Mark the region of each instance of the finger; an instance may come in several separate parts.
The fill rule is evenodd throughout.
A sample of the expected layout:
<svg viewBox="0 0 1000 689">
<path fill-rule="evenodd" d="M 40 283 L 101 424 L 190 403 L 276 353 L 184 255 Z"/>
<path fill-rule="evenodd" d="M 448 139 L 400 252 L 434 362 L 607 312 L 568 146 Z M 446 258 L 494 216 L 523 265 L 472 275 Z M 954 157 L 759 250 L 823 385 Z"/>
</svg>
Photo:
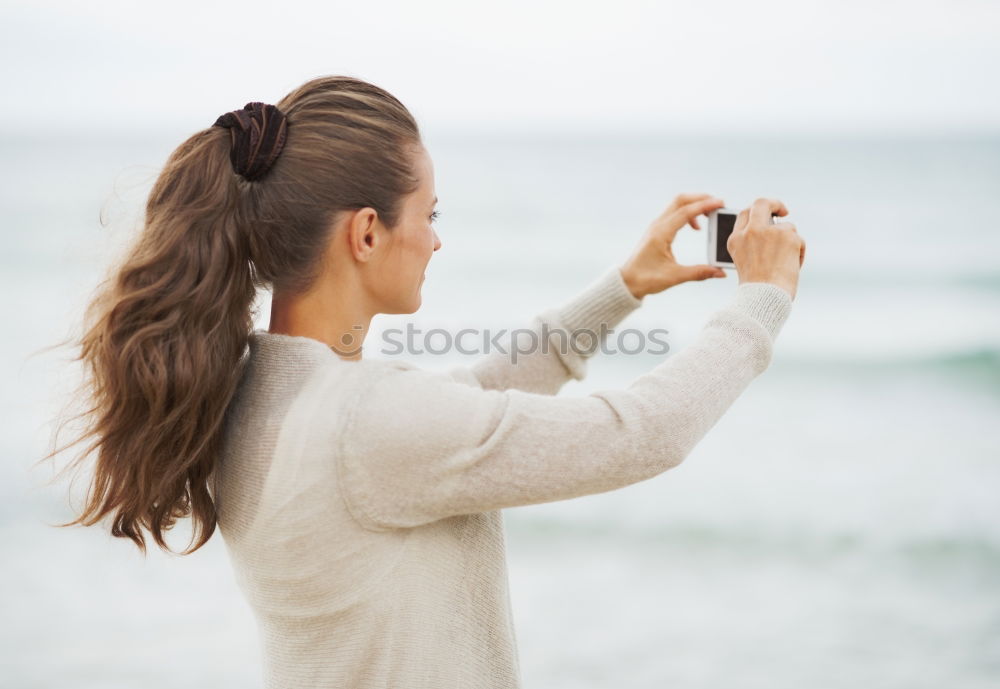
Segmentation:
<svg viewBox="0 0 1000 689">
<path fill-rule="evenodd" d="M 672 213 L 681 207 L 689 203 L 711 197 L 711 194 L 703 193 L 683 193 L 676 195 L 667 207 L 665 213 Z"/>
<path fill-rule="evenodd" d="M 726 273 L 719 267 L 703 264 L 698 265 L 692 265 L 680 266 L 682 281 L 700 281 L 712 278 L 722 278 L 726 277 Z"/>
<path fill-rule="evenodd" d="M 746 229 L 749 223 L 749 208 L 745 208 L 738 213 L 734 226 L 734 233 L 740 232 Z"/>
<path fill-rule="evenodd" d="M 759 227 L 771 224 L 770 218 L 772 213 L 783 216 L 787 214 L 787 210 L 784 205 L 780 200 L 767 198 L 757 198 L 750 207 L 750 214 L 749 221 L 751 225 Z"/>
<path fill-rule="evenodd" d="M 684 193 L 676 195 L 673 202 L 678 207 L 697 201 L 712 197 L 712 195 L 707 193 Z"/>
<path fill-rule="evenodd" d="M 707 198 L 691 202 L 680 207 L 676 212 L 682 219 L 679 225 L 682 226 L 686 223 L 692 223 L 692 227 L 698 230 L 697 223 L 697 215 L 707 214 L 713 210 L 724 207 L 724 200 L 713 197 Z"/>
</svg>

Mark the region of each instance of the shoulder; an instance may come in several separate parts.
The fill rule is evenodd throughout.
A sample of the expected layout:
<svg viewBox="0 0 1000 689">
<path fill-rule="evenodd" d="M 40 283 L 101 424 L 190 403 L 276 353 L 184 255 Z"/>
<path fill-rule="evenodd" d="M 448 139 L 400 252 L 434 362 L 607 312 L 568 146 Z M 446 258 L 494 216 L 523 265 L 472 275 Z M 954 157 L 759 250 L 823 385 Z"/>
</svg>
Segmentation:
<svg viewBox="0 0 1000 689">
<path fill-rule="evenodd" d="M 503 414 L 509 398 L 503 391 L 487 390 L 464 381 L 452 371 L 428 370 L 406 361 L 381 361 L 369 367 L 358 379 L 345 419 L 345 443 L 368 448 L 393 449 L 404 454 L 415 451 L 424 443 L 461 445 L 480 440 L 486 429 L 494 427 Z"/>
<path fill-rule="evenodd" d="M 407 361 L 399 360 L 379 360 L 368 362 L 363 370 L 359 370 L 357 378 L 363 383 L 358 400 L 366 406 L 395 407 L 416 403 L 442 411 L 441 406 L 450 403 L 461 403 L 484 393 L 483 389 L 475 385 L 475 376 L 462 376 L 463 370 L 459 368 L 444 370 L 426 369 Z M 422 410 L 414 409 L 410 413 L 419 414 Z"/>
<path fill-rule="evenodd" d="M 442 371 L 423 368 L 409 361 L 386 359 L 366 359 L 354 362 L 331 361 L 317 368 L 302 395 L 325 407 L 346 404 L 344 417 L 350 421 L 356 418 L 394 417 L 394 422 L 404 420 L 408 422 L 421 417 L 449 415 L 458 410 L 468 408 L 485 393 L 476 383 L 474 375 L 462 376 L 463 370 L 458 368 Z"/>
</svg>

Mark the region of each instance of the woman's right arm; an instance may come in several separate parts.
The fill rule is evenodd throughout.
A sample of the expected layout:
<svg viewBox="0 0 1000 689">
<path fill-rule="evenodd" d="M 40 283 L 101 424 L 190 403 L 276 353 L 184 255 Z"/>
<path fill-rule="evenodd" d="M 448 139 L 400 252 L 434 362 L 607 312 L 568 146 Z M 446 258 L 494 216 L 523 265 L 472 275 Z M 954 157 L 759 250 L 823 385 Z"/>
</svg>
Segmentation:
<svg viewBox="0 0 1000 689">
<path fill-rule="evenodd" d="M 770 364 L 774 342 L 791 309 L 792 294 L 769 282 L 743 282 L 728 305 L 711 316 L 694 342 L 621 389 L 601 390 L 582 397 L 558 397 L 515 390 L 484 390 L 417 367 L 380 367 L 375 380 L 362 392 L 343 425 L 337 466 L 342 497 L 359 524 L 373 530 L 416 526 L 451 516 L 559 500 L 608 491 L 651 478 L 679 464 L 745 388 Z"/>
</svg>

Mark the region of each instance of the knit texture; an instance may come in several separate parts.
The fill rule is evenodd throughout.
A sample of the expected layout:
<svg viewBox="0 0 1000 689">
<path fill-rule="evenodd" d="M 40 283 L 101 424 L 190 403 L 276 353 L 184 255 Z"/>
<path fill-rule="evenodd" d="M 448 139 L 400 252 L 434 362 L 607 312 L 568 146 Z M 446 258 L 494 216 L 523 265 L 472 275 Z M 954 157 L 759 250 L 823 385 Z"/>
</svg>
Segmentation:
<svg viewBox="0 0 1000 689">
<path fill-rule="evenodd" d="M 563 306 L 541 312 L 529 325 L 539 338 L 547 331 L 553 346 L 517 356 L 494 350 L 471 365 L 433 372 L 399 360 L 343 360 L 319 340 L 256 330 L 251 337 L 248 364 L 226 418 L 224 451 L 213 477 L 219 524 L 238 582 L 258 621 L 267 689 L 320 687 L 473 689 L 521 687 L 518 657 L 508 589 L 502 508 L 553 501 L 614 490 L 655 476 L 680 463 L 750 382 L 770 364 L 774 342 L 792 307 L 789 292 L 768 283 L 742 283 L 726 306 L 712 314 L 694 342 L 623 387 L 575 397 L 555 396 L 570 378 L 583 379 L 592 347 L 566 348 L 559 332 L 613 328 L 642 303 L 629 292 L 618 268 L 613 266 Z"/>
</svg>

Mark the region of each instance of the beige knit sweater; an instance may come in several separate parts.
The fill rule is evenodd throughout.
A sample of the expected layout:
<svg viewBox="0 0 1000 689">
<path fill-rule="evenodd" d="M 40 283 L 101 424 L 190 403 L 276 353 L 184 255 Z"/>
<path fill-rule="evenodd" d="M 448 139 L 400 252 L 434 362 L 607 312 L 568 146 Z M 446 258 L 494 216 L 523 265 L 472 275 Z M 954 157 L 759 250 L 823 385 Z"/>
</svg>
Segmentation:
<svg viewBox="0 0 1000 689">
<path fill-rule="evenodd" d="M 468 366 L 435 373 L 397 360 L 344 361 L 319 340 L 254 331 L 248 365 L 226 420 L 225 448 L 214 476 L 220 528 L 238 580 L 260 626 L 266 688 L 303 689 L 316 687 L 473 689 L 521 686 L 509 598 L 501 508 L 560 500 L 617 489 L 655 476 L 679 464 L 749 383 L 769 365 L 773 342 L 792 308 L 789 293 L 766 282 L 739 285 L 728 305 L 711 315 L 696 341 L 624 387 L 573 397 L 554 396 L 567 380 L 585 376 L 587 354 L 556 346 L 516 361 L 497 351 Z M 626 289 L 618 268 L 613 266 L 565 305 L 542 312 L 530 325 L 565 329 L 613 327 L 642 303 Z"/>
</svg>

